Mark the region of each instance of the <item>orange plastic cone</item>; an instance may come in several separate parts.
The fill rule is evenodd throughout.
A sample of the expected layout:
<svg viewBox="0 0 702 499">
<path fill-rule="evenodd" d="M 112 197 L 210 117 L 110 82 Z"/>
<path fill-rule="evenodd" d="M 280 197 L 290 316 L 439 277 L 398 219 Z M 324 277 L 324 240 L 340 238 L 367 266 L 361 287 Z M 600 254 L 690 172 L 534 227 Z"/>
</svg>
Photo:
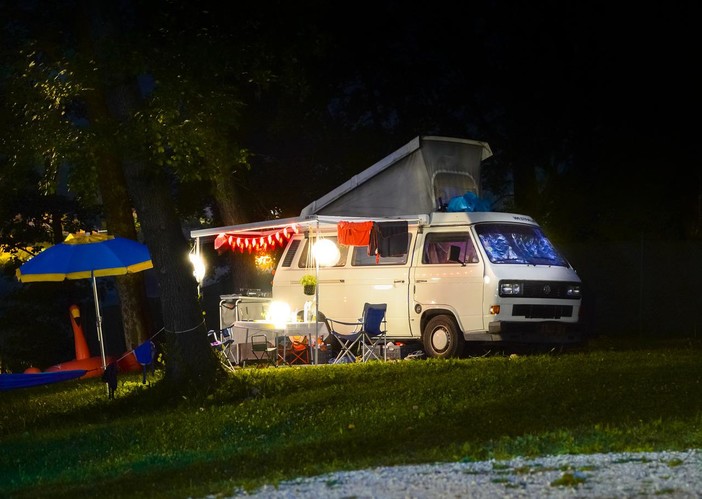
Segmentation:
<svg viewBox="0 0 702 499">
<path fill-rule="evenodd" d="M 80 314 L 80 308 L 76 305 L 71 305 L 69 308 L 71 323 L 74 335 L 75 351 L 77 361 L 78 360 L 86 359 L 90 357 L 90 352 L 83 332 Z"/>
</svg>

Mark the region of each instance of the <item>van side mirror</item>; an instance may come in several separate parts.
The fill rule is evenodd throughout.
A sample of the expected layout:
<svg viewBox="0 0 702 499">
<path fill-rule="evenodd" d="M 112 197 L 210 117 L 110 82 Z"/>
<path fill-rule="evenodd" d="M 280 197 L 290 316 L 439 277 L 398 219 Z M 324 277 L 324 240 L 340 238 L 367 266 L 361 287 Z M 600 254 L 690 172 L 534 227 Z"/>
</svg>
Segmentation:
<svg viewBox="0 0 702 499">
<path fill-rule="evenodd" d="M 449 261 L 453 262 L 460 263 L 464 266 L 466 265 L 465 262 L 460 260 L 460 255 L 461 249 L 460 247 L 455 245 L 451 245 L 449 251 Z"/>
</svg>

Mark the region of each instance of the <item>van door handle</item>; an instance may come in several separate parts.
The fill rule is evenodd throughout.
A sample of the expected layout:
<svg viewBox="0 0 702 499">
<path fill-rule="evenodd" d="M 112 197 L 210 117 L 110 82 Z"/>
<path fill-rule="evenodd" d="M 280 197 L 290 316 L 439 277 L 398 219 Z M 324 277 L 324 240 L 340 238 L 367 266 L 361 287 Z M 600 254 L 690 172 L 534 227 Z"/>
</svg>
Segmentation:
<svg viewBox="0 0 702 499">
<path fill-rule="evenodd" d="M 428 281 L 424 279 L 419 280 L 421 279 L 419 279 L 414 282 L 419 283 L 423 283 Z"/>
<path fill-rule="evenodd" d="M 396 284 L 402 284 L 406 281 L 402 280 L 394 280 L 393 283 Z"/>
</svg>

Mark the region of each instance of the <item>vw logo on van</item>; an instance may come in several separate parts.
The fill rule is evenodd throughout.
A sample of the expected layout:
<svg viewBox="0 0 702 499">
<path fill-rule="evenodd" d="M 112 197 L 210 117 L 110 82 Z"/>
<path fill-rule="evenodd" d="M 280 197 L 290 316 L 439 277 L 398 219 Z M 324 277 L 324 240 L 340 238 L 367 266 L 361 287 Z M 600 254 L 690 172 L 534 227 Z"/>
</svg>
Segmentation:
<svg viewBox="0 0 702 499">
<path fill-rule="evenodd" d="M 543 292 L 545 295 L 549 295 L 551 291 L 551 288 L 549 284 L 546 284 L 543 288 Z"/>
</svg>

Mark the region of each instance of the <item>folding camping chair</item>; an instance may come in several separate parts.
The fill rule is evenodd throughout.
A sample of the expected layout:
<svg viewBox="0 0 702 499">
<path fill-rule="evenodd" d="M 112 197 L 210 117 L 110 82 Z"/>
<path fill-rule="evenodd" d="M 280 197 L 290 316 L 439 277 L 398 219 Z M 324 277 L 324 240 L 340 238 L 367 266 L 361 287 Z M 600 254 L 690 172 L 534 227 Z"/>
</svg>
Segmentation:
<svg viewBox="0 0 702 499">
<path fill-rule="evenodd" d="M 252 335 L 250 339 L 251 343 L 251 349 L 254 356 L 259 367 L 263 367 L 262 362 L 272 366 L 276 366 L 278 347 L 274 346 L 270 344 L 266 335 L 261 333 Z"/>
<path fill-rule="evenodd" d="M 220 361 L 225 367 L 231 370 L 234 370 L 234 364 L 232 360 L 233 353 L 231 349 L 236 347 L 234 340 L 231 333 L 231 328 L 225 328 L 220 330 L 208 330 L 208 336 L 211 346 L 215 351 Z"/>
<path fill-rule="evenodd" d="M 382 360 L 387 360 L 386 353 L 387 342 L 386 327 L 386 316 L 387 304 L 370 304 L 366 303 L 364 307 L 363 328 L 364 337 L 363 338 L 363 361 L 374 360 Z"/>
<path fill-rule="evenodd" d="M 286 357 L 286 362 L 290 364 L 310 364 L 310 348 L 307 336 L 303 335 L 299 336 L 290 336 L 290 343 L 287 356 Z"/>
<path fill-rule="evenodd" d="M 364 362 L 373 358 L 379 359 L 378 355 L 373 352 L 373 348 L 381 341 L 386 344 L 384 323 L 387 304 L 375 304 L 365 303 L 362 316 L 357 322 L 346 322 L 327 318 L 328 329 L 333 338 L 338 342 L 338 352 L 332 363 L 354 362 L 357 358 Z M 352 331 L 343 332 L 339 330 L 339 325 L 347 329 L 352 328 Z"/>
</svg>

